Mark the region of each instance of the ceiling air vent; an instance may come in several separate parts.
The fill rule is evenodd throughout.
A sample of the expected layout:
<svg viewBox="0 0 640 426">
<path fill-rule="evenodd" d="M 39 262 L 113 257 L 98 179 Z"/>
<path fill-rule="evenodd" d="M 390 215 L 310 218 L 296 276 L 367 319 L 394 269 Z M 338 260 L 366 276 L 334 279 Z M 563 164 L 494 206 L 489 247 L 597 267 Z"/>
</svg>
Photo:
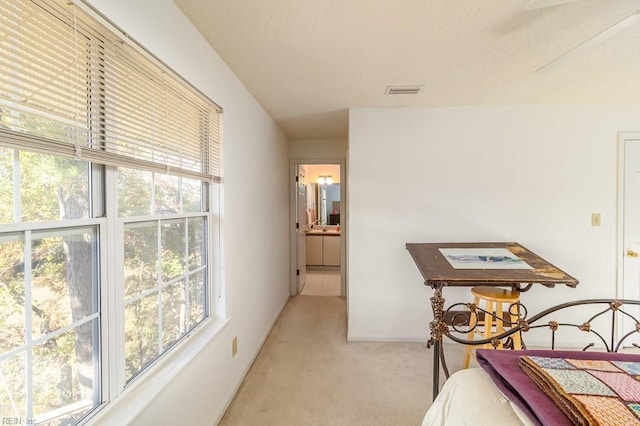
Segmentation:
<svg viewBox="0 0 640 426">
<path fill-rule="evenodd" d="M 413 95 L 418 94 L 423 86 L 387 86 L 385 93 L 387 95 L 399 95 L 408 94 Z"/>
</svg>

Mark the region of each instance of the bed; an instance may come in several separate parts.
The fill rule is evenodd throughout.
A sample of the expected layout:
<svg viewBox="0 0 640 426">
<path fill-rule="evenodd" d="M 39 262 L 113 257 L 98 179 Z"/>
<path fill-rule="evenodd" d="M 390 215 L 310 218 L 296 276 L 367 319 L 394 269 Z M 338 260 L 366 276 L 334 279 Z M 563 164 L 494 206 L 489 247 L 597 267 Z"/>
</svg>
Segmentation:
<svg viewBox="0 0 640 426">
<path fill-rule="evenodd" d="M 485 349 L 477 349 L 476 356 L 479 367 L 458 371 L 449 377 L 423 419 L 422 426 L 451 425 L 560 425 L 583 424 L 640 425 L 640 325 L 637 314 L 640 308 L 640 300 L 591 299 L 557 305 L 527 319 L 526 312 L 514 327 L 491 341 L 493 348 L 497 347 L 499 340 L 507 341 L 513 333 L 520 332 L 524 341 L 531 330 L 543 330 L 551 334 L 549 349 L 526 349 L 521 351 Z M 461 323 L 474 324 L 468 316 L 477 314 L 475 307 L 470 306 L 466 321 L 461 321 L 458 313 L 451 330 L 444 334 L 456 343 L 479 345 L 489 342 L 480 340 L 470 342 L 455 336 L 455 331 L 461 332 Z M 588 343 L 580 350 L 557 349 L 567 341 L 567 332 L 580 334 Z M 566 313 L 573 309 L 587 316 L 588 320 L 576 324 L 552 318 L 576 317 Z"/>
</svg>

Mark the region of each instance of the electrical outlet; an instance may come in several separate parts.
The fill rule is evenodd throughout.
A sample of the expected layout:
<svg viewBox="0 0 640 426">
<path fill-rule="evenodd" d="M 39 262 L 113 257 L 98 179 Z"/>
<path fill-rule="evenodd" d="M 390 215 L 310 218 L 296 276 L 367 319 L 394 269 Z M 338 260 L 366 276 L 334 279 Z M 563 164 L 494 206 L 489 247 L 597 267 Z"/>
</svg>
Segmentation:
<svg viewBox="0 0 640 426">
<path fill-rule="evenodd" d="M 591 220 L 591 224 L 593 227 L 597 227 L 600 226 L 601 222 L 601 220 L 600 213 L 592 213 Z"/>
<path fill-rule="evenodd" d="M 237 336 L 234 336 L 232 340 L 232 358 L 233 356 L 234 358 L 238 351 Z"/>
</svg>

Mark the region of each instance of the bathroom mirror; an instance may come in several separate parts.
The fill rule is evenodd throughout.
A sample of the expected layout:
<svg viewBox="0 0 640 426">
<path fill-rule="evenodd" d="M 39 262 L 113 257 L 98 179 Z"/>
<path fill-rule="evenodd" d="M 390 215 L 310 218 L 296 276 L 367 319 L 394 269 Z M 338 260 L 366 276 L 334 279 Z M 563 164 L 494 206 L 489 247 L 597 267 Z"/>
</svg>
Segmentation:
<svg viewBox="0 0 640 426">
<path fill-rule="evenodd" d="M 306 185 L 307 215 L 309 225 L 336 225 L 340 224 L 340 184 L 325 184 L 321 185 L 317 183 L 311 183 Z"/>
</svg>

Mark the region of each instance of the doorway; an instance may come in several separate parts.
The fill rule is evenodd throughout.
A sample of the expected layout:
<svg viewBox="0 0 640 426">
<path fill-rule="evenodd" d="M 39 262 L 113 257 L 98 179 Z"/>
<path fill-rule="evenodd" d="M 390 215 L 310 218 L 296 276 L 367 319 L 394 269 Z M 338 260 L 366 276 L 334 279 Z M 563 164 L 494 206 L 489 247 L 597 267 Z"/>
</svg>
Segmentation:
<svg viewBox="0 0 640 426">
<path fill-rule="evenodd" d="M 618 161 L 619 179 L 619 196 L 618 217 L 620 226 L 618 232 L 619 247 L 618 266 L 620 280 L 618 293 L 622 299 L 640 300 L 640 134 L 624 134 L 619 136 L 619 157 Z M 636 318 L 640 317 L 640 307 L 632 307 L 624 309 Z M 624 316 L 622 330 L 631 330 L 633 326 L 630 318 Z"/>
<path fill-rule="evenodd" d="M 291 281 L 291 295 L 326 296 L 346 296 L 345 271 L 345 206 L 344 163 L 339 160 L 296 160 L 291 163 L 294 178 L 291 201 L 292 222 L 293 229 L 291 243 L 292 274 Z"/>
</svg>

